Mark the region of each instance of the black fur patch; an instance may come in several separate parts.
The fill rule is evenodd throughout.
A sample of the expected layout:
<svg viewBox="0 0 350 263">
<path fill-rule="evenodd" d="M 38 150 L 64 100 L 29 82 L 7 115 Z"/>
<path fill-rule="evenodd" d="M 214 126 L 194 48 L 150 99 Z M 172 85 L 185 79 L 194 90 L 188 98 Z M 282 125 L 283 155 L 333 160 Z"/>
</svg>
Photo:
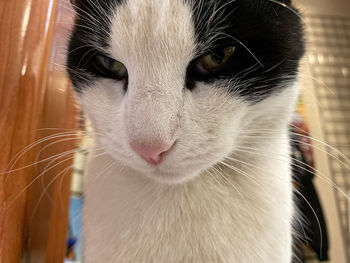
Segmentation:
<svg viewBox="0 0 350 263">
<path fill-rule="evenodd" d="M 67 68 L 69 75 L 77 92 L 81 92 L 81 85 L 90 81 L 91 76 L 94 78 L 100 77 L 100 75 L 90 62 L 95 55 L 101 52 L 102 49 L 108 46 L 109 35 L 111 26 L 109 20 L 116 7 L 124 1 L 122 0 L 75 0 L 73 6 L 76 11 L 76 18 L 68 49 Z"/>
<path fill-rule="evenodd" d="M 254 101 L 262 100 L 272 92 L 276 92 L 283 87 L 287 80 L 295 80 L 300 59 L 304 52 L 303 28 L 300 17 L 287 7 L 268 0 L 243 0 L 229 1 L 225 0 L 209 1 L 198 1 L 193 8 L 198 43 L 206 42 L 208 37 L 205 31 L 201 30 L 203 23 L 216 18 L 211 17 L 215 10 L 219 10 L 216 15 L 226 19 L 218 19 L 218 23 L 212 26 L 225 28 L 214 43 L 210 51 L 214 52 L 218 48 L 232 45 L 236 45 L 236 51 L 225 67 L 214 75 L 206 76 L 198 75 L 191 67 L 195 61 L 190 64 L 187 73 L 187 82 L 190 88 L 194 88 L 197 81 L 213 82 L 219 80 L 234 79 L 243 84 L 232 87 L 232 91 L 239 94 L 249 100 Z M 281 1 L 279 3 L 290 4 L 290 1 Z M 225 8 L 220 9 L 224 4 Z"/>
<path fill-rule="evenodd" d="M 195 88 L 197 82 L 212 82 L 222 80 L 232 79 L 241 84 L 231 87 L 232 91 L 250 101 L 257 101 L 261 100 L 273 92 L 277 92 L 284 87 L 286 82 L 295 79 L 300 59 L 304 52 L 303 28 L 300 19 L 293 11 L 278 3 L 268 0 L 186 0 L 193 3 L 193 19 L 195 23 L 196 36 L 198 43 L 205 43 L 211 36 L 207 35 L 207 31 L 201 30 L 202 26 L 209 21 L 216 21 L 211 27 L 221 27 L 221 33 L 217 39 L 213 41 L 210 52 L 214 52 L 219 49 L 227 46 L 236 45 L 236 51 L 224 68 L 212 75 L 204 76 L 197 73 L 193 70 L 194 60 L 188 65 L 186 80 L 187 88 L 191 89 Z M 102 48 L 107 46 L 110 29 L 110 24 L 106 18 L 106 14 L 111 15 L 114 10 L 124 0 L 78 0 L 76 24 L 71 39 L 67 64 L 69 73 L 76 90 L 80 92 L 81 84 L 88 82 L 91 78 L 102 78 L 91 65 L 90 61 L 93 56 L 100 51 L 91 46 L 86 46 L 89 39 L 94 39 Z M 290 1 L 283 1 L 278 1 L 290 7 Z M 89 73 L 88 80 L 84 74 Z"/>
</svg>

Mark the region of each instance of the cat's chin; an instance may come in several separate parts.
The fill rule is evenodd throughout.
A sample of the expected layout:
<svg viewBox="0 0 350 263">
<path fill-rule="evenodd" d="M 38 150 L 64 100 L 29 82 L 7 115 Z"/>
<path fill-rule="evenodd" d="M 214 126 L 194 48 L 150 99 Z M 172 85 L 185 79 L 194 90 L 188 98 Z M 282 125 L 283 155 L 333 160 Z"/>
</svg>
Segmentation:
<svg viewBox="0 0 350 263">
<path fill-rule="evenodd" d="M 190 181 L 199 175 L 199 173 L 187 174 L 180 173 L 166 172 L 154 172 L 150 173 L 143 173 L 143 175 L 157 183 L 173 185 L 186 183 Z"/>
<path fill-rule="evenodd" d="M 130 167 L 124 164 L 124 167 L 128 167 L 131 171 L 134 171 L 135 175 L 145 178 L 156 183 L 172 185 L 181 184 L 187 183 L 188 182 L 199 176 L 201 172 L 199 171 L 175 171 L 156 168 L 149 170 L 137 169 L 139 168 L 134 167 Z"/>
<path fill-rule="evenodd" d="M 196 167 L 183 167 L 155 166 L 148 165 L 135 161 L 133 163 L 132 159 L 124 159 L 117 155 L 112 153 L 109 154 L 114 160 L 117 163 L 122 167 L 128 171 L 129 171 L 135 175 L 147 178 L 157 183 L 167 184 L 172 185 L 179 184 L 183 184 L 188 182 L 199 176 L 204 168 L 199 165 Z"/>
<path fill-rule="evenodd" d="M 147 173 L 142 173 L 143 175 L 152 180 L 153 180 L 158 183 L 173 185 L 178 184 L 182 184 L 186 183 L 199 176 L 200 172 L 194 172 L 190 173 L 186 172 L 172 172 L 157 170 L 155 170 L 155 171 Z"/>
</svg>

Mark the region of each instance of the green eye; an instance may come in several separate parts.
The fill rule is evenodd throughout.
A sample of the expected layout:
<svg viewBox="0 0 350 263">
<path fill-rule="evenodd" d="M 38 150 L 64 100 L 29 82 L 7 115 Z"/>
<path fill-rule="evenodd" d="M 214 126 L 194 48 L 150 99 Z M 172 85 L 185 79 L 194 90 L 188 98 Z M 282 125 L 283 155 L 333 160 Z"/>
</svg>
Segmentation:
<svg viewBox="0 0 350 263">
<path fill-rule="evenodd" d="M 96 68 L 102 76 L 109 78 L 121 79 L 127 77 L 127 70 L 125 66 L 120 62 L 111 58 L 101 55 L 96 55 L 96 65 L 95 63 Z"/>
<path fill-rule="evenodd" d="M 197 62 L 197 69 L 199 73 L 206 74 L 214 73 L 222 68 L 232 56 L 234 54 L 236 47 L 234 46 L 230 46 L 232 47 L 227 47 L 215 53 L 210 53 L 199 58 Z"/>
</svg>

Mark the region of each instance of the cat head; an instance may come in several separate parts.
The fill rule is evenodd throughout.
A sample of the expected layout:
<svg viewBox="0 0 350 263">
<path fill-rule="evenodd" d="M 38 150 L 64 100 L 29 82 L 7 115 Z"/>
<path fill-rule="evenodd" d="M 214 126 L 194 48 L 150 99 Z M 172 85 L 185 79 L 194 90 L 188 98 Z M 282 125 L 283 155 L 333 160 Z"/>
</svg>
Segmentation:
<svg viewBox="0 0 350 263">
<path fill-rule="evenodd" d="M 294 105 L 297 92 L 295 86 L 298 64 L 303 52 L 303 38 L 301 21 L 297 12 L 288 1 L 264 0 L 113 0 L 75 0 L 74 4 L 77 15 L 70 43 L 67 64 L 68 72 L 85 111 L 91 121 L 96 134 L 96 143 L 122 164 L 156 180 L 169 183 L 183 182 L 196 176 L 235 151 L 240 144 L 254 142 L 247 134 L 266 129 L 279 131 L 286 130 Z"/>
</svg>

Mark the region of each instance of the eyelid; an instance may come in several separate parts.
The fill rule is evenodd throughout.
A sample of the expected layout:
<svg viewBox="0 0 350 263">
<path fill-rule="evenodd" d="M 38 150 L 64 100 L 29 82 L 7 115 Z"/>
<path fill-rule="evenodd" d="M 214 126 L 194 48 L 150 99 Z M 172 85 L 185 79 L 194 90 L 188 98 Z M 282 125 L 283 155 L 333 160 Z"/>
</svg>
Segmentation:
<svg viewBox="0 0 350 263">
<path fill-rule="evenodd" d="M 107 59 L 111 61 L 115 61 L 119 62 L 119 61 L 107 55 L 101 54 L 102 53 L 97 53 L 95 56 L 97 59 L 98 57 L 103 59 Z"/>
<path fill-rule="evenodd" d="M 203 56 L 207 55 L 211 53 L 214 53 L 215 55 L 215 52 L 220 51 L 226 48 L 233 47 L 235 47 L 237 49 L 239 46 L 240 45 L 236 42 L 230 42 L 226 43 L 217 45 L 214 45 L 214 47 L 202 53 L 197 53 L 195 59 L 193 60 L 195 60 Z"/>
<path fill-rule="evenodd" d="M 237 43 L 232 43 L 232 44 L 216 46 L 215 48 L 207 51 L 201 54 L 202 53 L 197 54 L 197 56 L 191 61 L 196 62 L 201 58 L 210 54 L 216 54 L 216 52 L 221 51 L 227 48 L 234 47 L 234 52 L 236 52 L 237 48 L 238 48 Z"/>
<path fill-rule="evenodd" d="M 94 56 L 94 60 L 93 64 L 95 68 L 102 77 L 120 80 L 124 79 L 128 77 L 128 72 L 126 66 L 121 62 L 106 55 L 99 53 Z M 117 64 L 121 67 L 119 69 L 113 70 L 110 66 L 115 64 Z"/>
<path fill-rule="evenodd" d="M 226 64 L 229 61 L 236 50 L 236 45 L 232 45 L 228 46 L 218 47 L 213 50 L 209 50 L 209 51 L 199 56 L 194 60 L 193 61 L 194 68 L 199 74 L 208 76 L 216 73 L 220 71 Z M 220 64 L 216 63 L 217 67 L 208 68 L 204 65 L 206 60 L 204 58 L 211 57 L 208 59 L 212 59 L 213 56 L 222 56 L 223 54 L 222 60 Z"/>
</svg>

